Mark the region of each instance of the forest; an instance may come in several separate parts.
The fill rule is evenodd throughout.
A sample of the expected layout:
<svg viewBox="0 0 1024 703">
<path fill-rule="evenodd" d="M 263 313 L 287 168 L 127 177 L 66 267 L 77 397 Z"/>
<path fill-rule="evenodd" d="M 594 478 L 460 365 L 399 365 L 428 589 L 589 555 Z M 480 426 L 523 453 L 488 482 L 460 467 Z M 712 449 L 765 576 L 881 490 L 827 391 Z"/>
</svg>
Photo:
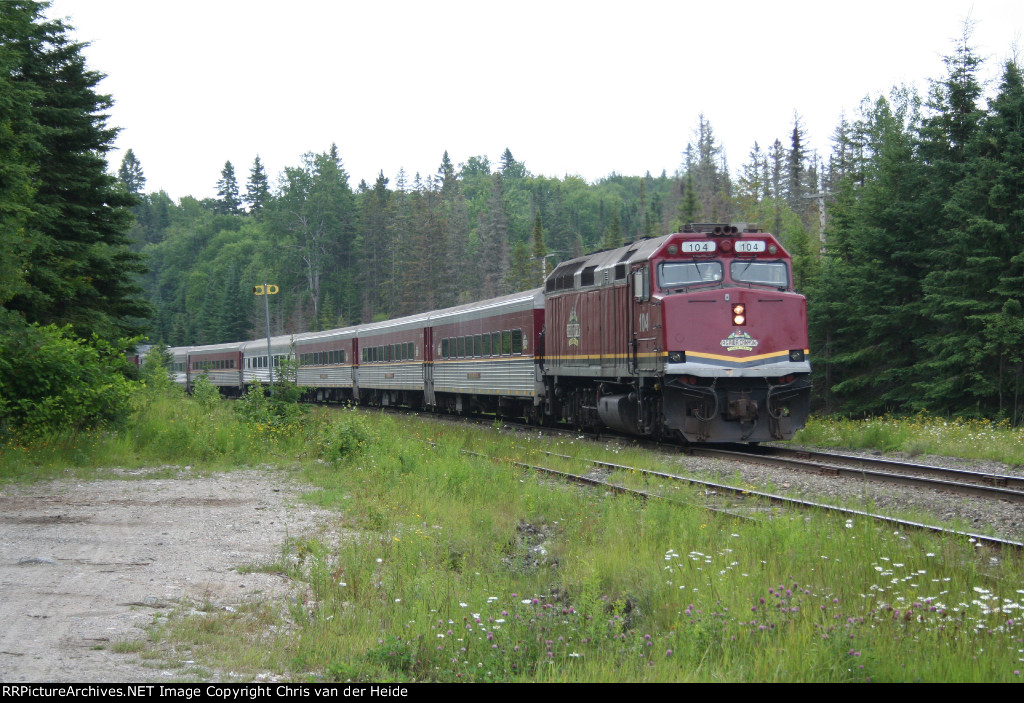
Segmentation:
<svg viewBox="0 0 1024 703">
<path fill-rule="evenodd" d="M 48 90 L 42 71 L 33 85 L 0 75 L 23 100 L 0 103 L 4 155 L 0 202 L 6 256 L 0 266 L 0 306 L 27 323 L 71 324 L 76 335 L 110 340 L 144 331 L 149 341 L 175 345 L 209 344 L 263 336 L 263 301 L 252 294 L 254 285 L 271 282 L 282 291 L 270 300 L 272 334 L 324 329 L 449 306 L 537 286 L 560 260 L 677 230 L 687 222 L 754 222 L 778 234 L 793 257 L 796 287 L 808 297 L 817 409 L 850 415 L 923 412 L 1022 421 L 1024 372 L 1024 230 L 1024 85 L 1015 59 L 998 67 L 998 84 L 986 90 L 967 24 L 945 60 L 946 74 L 932 79 L 926 96 L 902 85 L 870 98 L 836 126 L 828 155 L 809 150 L 798 109 L 789 135 L 753 145 L 739 167 L 730 165 L 708 119 L 700 115 L 673 174 L 610 175 L 595 182 L 535 175 L 506 147 L 497 164 L 482 155 L 455 162 L 442 150 L 436 172 L 384 175 L 353 185 L 336 144 L 306 155 L 272 179 L 258 156 L 239 170 L 226 161 L 217 181 L 217 198 L 172 200 L 165 192 L 147 192 L 144 166 L 128 148 L 116 173 L 97 173 L 48 185 L 109 150 L 114 134 L 96 115 L 112 98 L 91 91 L 102 76 L 88 71 L 61 23 L 43 23 L 36 12 L 36 27 L 49 26 L 53 45 L 71 53 L 79 74 L 78 132 L 94 134 L 75 159 L 32 149 L 64 126 L 40 96 Z M 102 218 L 69 233 L 52 229 L 61 209 L 76 216 L 77 199 L 103 201 Z M 35 2 L 4 3 L 5 32 L 32 32 L 13 20 L 31 15 Z M 89 182 L 92 193 L 73 193 L 70 185 Z"/>
</svg>

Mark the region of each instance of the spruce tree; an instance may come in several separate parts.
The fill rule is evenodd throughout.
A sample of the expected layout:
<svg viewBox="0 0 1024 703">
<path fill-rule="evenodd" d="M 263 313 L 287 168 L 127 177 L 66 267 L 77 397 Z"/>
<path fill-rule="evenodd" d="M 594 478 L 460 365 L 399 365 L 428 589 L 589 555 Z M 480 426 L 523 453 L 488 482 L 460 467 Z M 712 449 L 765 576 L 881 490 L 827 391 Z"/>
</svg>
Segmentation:
<svg viewBox="0 0 1024 703">
<path fill-rule="evenodd" d="M 918 365 L 916 384 L 926 405 L 934 410 L 978 412 L 988 397 L 994 397 L 997 360 L 985 357 L 983 337 L 984 316 L 1000 311 L 1001 301 L 990 295 L 1005 261 L 1007 245 L 999 218 L 989 203 L 993 166 L 991 140 L 1000 140 L 1000 127 L 986 134 L 980 127 L 987 122 L 978 104 L 982 89 L 976 74 L 981 61 L 969 45 L 970 27 L 966 25 L 953 53 L 945 58 L 947 74 L 943 80 L 933 82 L 928 104 L 930 113 L 922 125 L 919 151 L 929 170 L 929 186 L 922 196 L 928 208 L 921 225 L 933 231 L 929 248 L 920 255 L 928 261 L 928 272 L 923 283 L 925 298 L 924 313 L 930 321 L 930 333 L 924 341 L 934 353 Z"/>
<path fill-rule="evenodd" d="M 480 294 L 486 298 L 497 296 L 508 292 L 505 283 L 510 266 L 508 233 L 509 229 L 508 217 L 505 210 L 503 177 L 501 173 L 495 173 L 492 178 L 492 186 L 483 225 L 480 232 L 479 255 Z"/>
<path fill-rule="evenodd" d="M 248 204 L 250 213 L 256 215 L 259 220 L 262 216 L 262 212 L 270 200 L 270 192 L 269 181 L 263 164 L 257 153 L 247 182 L 246 194 L 244 200 Z"/>
<path fill-rule="evenodd" d="M 807 203 L 801 202 L 805 192 L 804 183 L 804 175 L 806 168 L 806 157 L 803 144 L 804 137 L 799 115 L 794 113 L 794 125 L 791 135 L 791 146 L 788 152 L 786 179 L 786 199 L 791 208 L 797 212 L 801 212 Z"/>
<path fill-rule="evenodd" d="M 521 162 L 516 161 L 510 150 L 506 148 L 501 158 L 501 164 L 500 171 L 502 176 L 506 181 L 516 179 L 520 179 L 527 176 L 525 165 Z"/>
<path fill-rule="evenodd" d="M 228 160 L 221 172 L 221 177 L 217 184 L 217 194 L 219 199 L 217 205 L 217 211 L 222 214 L 235 215 L 241 213 L 241 202 L 239 194 L 239 189 L 233 165 Z"/>
<path fill-rule="evenodd" d="M 546 274 L 546 261 L 547 253 L 544 240 L 544 231 L 542 225 L 541 214 L 538 212 L 535 217 L 534 225 L 532 233 L 531 259 L 532 265 L 532 271 L 529 285 L 538 286 L 542 285 Z"/>
<path fill-rule="evenodd" d="M 766 157 L 756 141 L 749 154 L 749 161 L 743 166 L 737 189 L 737 195 L 755 206 L 760 200 L 765 189 L 764 177 Z"/>
<path fill-rule="evenodd" d="M 889 99 L 879 98 L 862 117 L 871 158 L 866 168 L 864 186 L 858 186 L 850 178 L 843 182 L 833 205 L 828 254 L 821 277 L 829 283 L 816 294 L 812 314 L 816 347 L 827 337 L 830 354 L 831 391 L 847 412 L 879 412 L 907 407 L 917 400 L 912 383 L 914 366 L 929 354 L 920 344 L 928 329 L 922 313 L 922 281 L 926 264 L 921 253 L 927 249 L 930 233 L 918 226 L 924 215 L 921 195 L 928 184 L 925 169 L 913 158 L 915 146 L 914 130 L 919 123 L 919 100 L 911 91 L 894 89 Z"/>
<path fill-rule="evenodd" d="M 128 192 L 134 195 L 138 195 L 142 193 L 145 187 L 146 181 L 141 164 L 136 157 L 132 149 L 129 148 L 125 153 L 118 171 L 119 180 L 123 183 Z"/>
<path fill-rule="evenodd" d="M 17 144 L 18 157 L 0 167 L 14 177 L 0 186 L 0 211 L 5 231 L 12 222 L 14 256 L 22 259 L 22 272 L 11 285 L 0 285 L 0 299 L 8 296 L 6 308 L 18 311 L 30 322 L 72 324 L 79 335 L 87 336 L 95 333 L 108 340 L 138 332 L 150 311 L 133 276 L 146 270 L 139 255 L 130 250 L 131 205 L 136 201 L 107 171 L 106 157 L 118 130 L 106 126 L 106 112 L 112 104 L 111 97 L 95 92 L 104 75 L 86 68 L 82 45 L 69 39 L 70 29 L 62 21 L 44 19 L 45 4 L 23 0 L 0 3 L 0 62 L 4 63 L 3 81 L 10 90 L 0 101 L 0 119 L 17 128 L 17 133 L 0 140 L 0 152 Z"/>
<path fill-rule="evenodd" d="M 781 236 L 782 226 L 782 207 L 784 198 L 783 185 L 784 163 L 786 159 L 786 152 L 780 141 L 776 138 L 768 153 L 768 177 L 765 182 L 769 185 L 771 197 L 774 205 L 774 217 L 772 231 L 777 235 Z"/>
<path fill-rule="evenodd" d="M 1016 418 L 1024 337 L 1019 312 L 1024 294 L 1024 87 L 1018 65 L 1007 62 L 998 94 L 991 102 L 989 112 L 965 146 L 960 180 L 953 186 L 943 213 L 950 219 L 944 230 L 940 249 L 933 255 L 937 264 L 925 280 L 928 308 L 935 330 L 928 342 L 938 352 L 922 366 L 921 392 L 935 410 Z"/>
<path fill-rule="evenodd" d="M 618 208 L 613 208 L 608 224 L 602 236 L 601 249 L 613 249 L 623 245 L 621 218 Z"/>
<path fill-rule="evenodd" d="M 453 199 L 458 194 L 458 182 L 454 167 L 450 159 L 447 151 L 445 151 L 442 158 L 442 162 L 438 170 L 436 180 L 442 199 L 447 201 Z"/>
<path fill-rule="evenodd" d="M 0 4 L 0 97 L 0 153 L 0 268 L 0 306 L 18 293 L 24 293 L 29 289 L 25 278 L 28 256 L 33 247 L 33 231 L 29 226 L 36 186 L 35 174 L 38 167 L 33 156 L 41 150 L 42 126 L 33 117 L 33 101 L 40 97 L 40 92 L 33 83 L 17 79 L 20 70 L 21 54 L 7 48 L 6 44 L 25 31 L 30 18 L 27 12 L 17 12 L 15 4 Z"/>
<path fill-rule="evenodd" d="M 394 263 L 396 248 L 393 244 L 395 232 L 395 208 L 391 192 L 387 187 L 389 180 L 381 171 L 371 188 L 363 192 L 360 199 L 360 234 L 359 241 L 360 261 L 359 280 L 362 293 L 361 306 L 361 319 L 365 322 L 372 321 L 378 313 L 390 314 L 392 300 L 389 294 L 393 287 Z"/>
</svg>

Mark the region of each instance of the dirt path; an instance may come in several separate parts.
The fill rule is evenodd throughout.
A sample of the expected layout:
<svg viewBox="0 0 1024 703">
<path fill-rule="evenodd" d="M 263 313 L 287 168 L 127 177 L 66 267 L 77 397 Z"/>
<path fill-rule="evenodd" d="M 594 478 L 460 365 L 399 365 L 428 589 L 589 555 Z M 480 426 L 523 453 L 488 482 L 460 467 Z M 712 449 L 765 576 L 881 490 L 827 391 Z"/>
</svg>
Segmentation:
<svg viewBox="0 0 1024 703">
<path fill-rule="evenodd" d="M 104 682 L 158 680 L 183 675 L 145 665 L 138 655 L 112 652 L 112 643 L 143 638 L 155 614 L 189 601 L 224 607 L 250 599 L 283 596 L 294 587 L 280 576 L 258 573 L 238 574 L 238 566 L 277 560 L 285 539 L 311 533 L 326 522 L 328 514 L 298 502 L 302 487 L 283 471 L 239 471 L 202 478 L 51 482 L 25 487 L 5 487 L 0 493 L 0 680 L 7 682 Z"/>
</svg>

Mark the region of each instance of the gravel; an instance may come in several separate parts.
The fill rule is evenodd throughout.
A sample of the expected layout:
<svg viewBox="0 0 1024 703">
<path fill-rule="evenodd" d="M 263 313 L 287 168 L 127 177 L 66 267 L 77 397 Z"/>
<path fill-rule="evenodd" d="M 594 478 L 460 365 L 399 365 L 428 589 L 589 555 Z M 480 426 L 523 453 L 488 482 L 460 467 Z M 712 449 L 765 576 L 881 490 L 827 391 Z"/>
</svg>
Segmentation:
<svg viewBox="0 0 1024 703">
<path fill-rule="evenodd" d="M 165 614 L 174 609 L 229 610 L 251 600 L 283 600 L 304 587 L 273 573 L 239 573 L 238 567 L 279 561 L 285 541 L 319 532 L 331 514 L 299 502 L 301 487 L 286 469 L 242 470 L 208 476 L 164 479 L 57 481 L 27 486 L 5 486 L 0 493 L 0 662 L 0 680 L 7 682 L 99 682 L 170 681 L 193 678 L 187 661 L 177 661 L 173 652 L 149 663 L 134 653 L 118 653 L 116 644 L 145 639 L 156 614 Z"/>
</svg>

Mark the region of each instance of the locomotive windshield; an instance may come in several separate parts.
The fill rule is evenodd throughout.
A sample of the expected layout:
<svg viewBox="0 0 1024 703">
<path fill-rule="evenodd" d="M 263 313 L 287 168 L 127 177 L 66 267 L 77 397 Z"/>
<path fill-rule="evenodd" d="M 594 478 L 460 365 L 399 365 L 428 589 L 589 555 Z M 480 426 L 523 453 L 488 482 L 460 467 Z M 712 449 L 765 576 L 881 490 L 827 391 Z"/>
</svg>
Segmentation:
<svg viewBox="0 0 1024 703">
<path fill-rule="evenodd" d="M 765 261 L 737 260 L 730 263 L 730 274 L 732 281 L 767 285 L 775 287 L 788 287 L 788 273 L 786 264 L 782 261 Z"/>
<path fill-rule="evenodd" d="M 722 280 L 723 274 L 722 264 L 718 261 L 690 261 L 686 262 L 663 262 L 659 269 L 659 284 L 663 289 L 705 283 L 714 283 Z"/>
</svg>

